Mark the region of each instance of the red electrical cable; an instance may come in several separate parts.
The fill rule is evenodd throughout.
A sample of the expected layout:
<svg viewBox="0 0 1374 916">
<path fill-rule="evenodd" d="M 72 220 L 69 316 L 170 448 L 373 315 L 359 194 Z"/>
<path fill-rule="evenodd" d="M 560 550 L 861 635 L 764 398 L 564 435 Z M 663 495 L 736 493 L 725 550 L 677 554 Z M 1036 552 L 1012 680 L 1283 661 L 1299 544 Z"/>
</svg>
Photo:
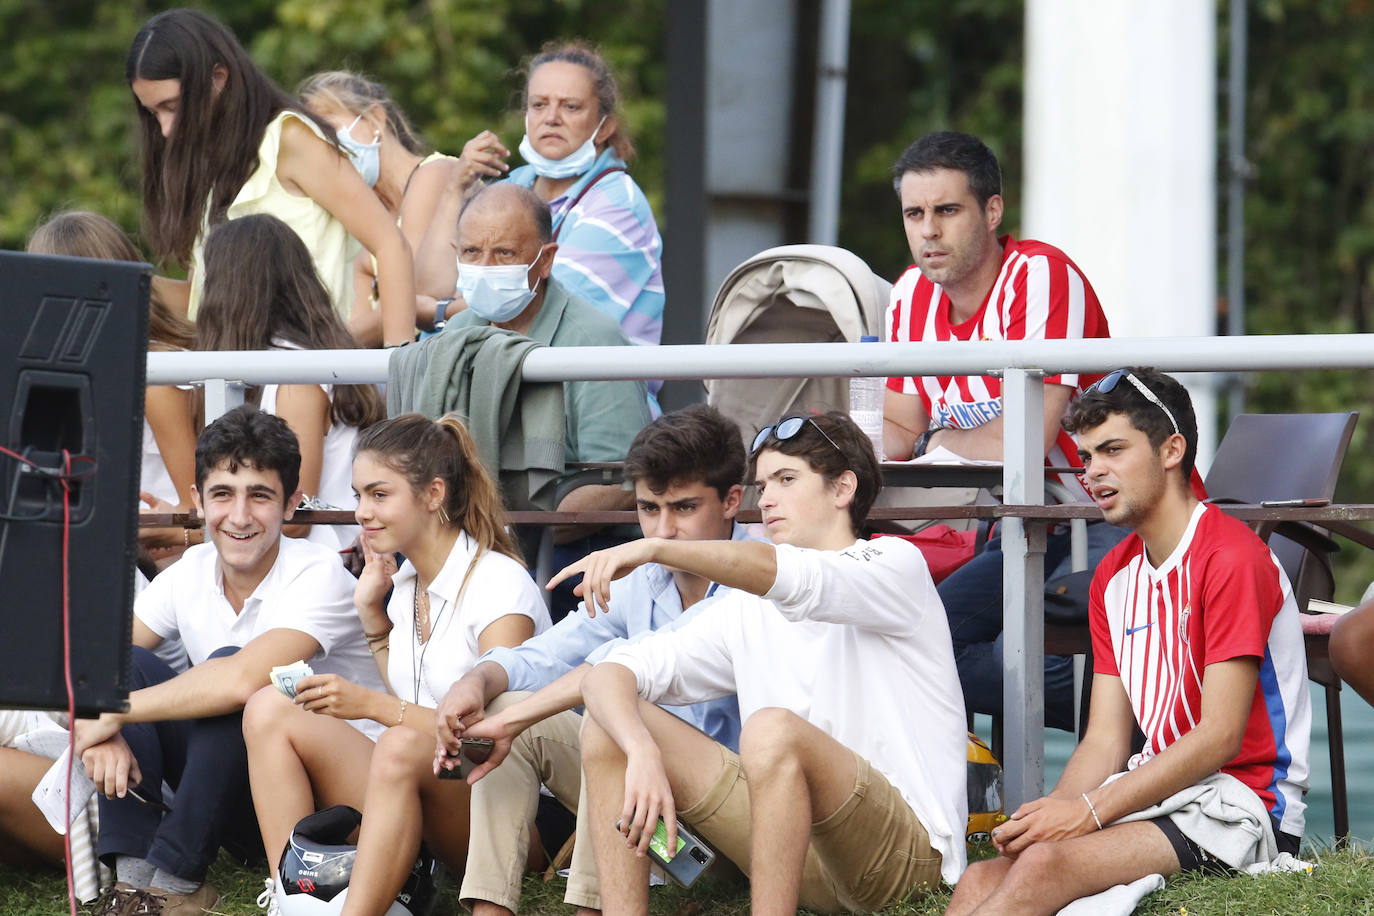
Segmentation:
<svg viewBox="0 0 1374 916">
<path fill-rule="evenodd" d="M 78 916 L 71 848 L 71 782 L 74 764 L 75 735 L 74 726 L 76 720 L 71 651 L 69 575 L 71 481 L 90 474 L 73 475 L 72 469 L 73 457 L 65 448 L 62 453 L 64 462 L 64 473 L 59 479 L 63 488 L 62 581 L 62 608 L 64 679 L 66 691 L 69 733 L 68 749 L 69 753 L 66 778 L 64 853 L 70 916 Z M 0 446 L 0 454 L 8 456 L 32 468 L 40 467 L 36 462 L 8 448 Z M 77 460 L 94 466 L 94 460 L 88 456 L 77 456 Z"/>
<path fill-rule="evenodd" d="M 68 706 L 69 740 L 69 752 L 66 776 L 65 821 L 67 828 L 64 833 L 64 852 L 70 916 L 78 915 L 74 878 L 71 843 L 71 783 L 74 764 L 75 731 L 75 707 L 72 671 L 69 594 L 69 551 L 72 456 L 64 448 L 63 509 L 62 565 L 62 614 L 64 661 L 64 675 Z"/>
<path fill-rule="evenodd" d="M 36 463 L 24 456 L 0 445 L 0 453 L 10 457 L 30 467 L 37 467 Z"/>
</svg>

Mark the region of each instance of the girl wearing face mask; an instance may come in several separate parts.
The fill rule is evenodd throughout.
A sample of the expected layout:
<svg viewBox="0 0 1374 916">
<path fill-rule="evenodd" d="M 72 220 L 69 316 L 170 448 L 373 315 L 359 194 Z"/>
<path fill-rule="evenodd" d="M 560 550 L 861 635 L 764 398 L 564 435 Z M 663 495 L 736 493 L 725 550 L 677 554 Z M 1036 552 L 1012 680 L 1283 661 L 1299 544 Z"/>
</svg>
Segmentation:
<svg viewBox="0 0 1374 916">
<path fill-rule="evenodd" d="M 406 240 L 376 196 L 342 152 L 334 129 L 311 114 L 258 70 L 230 31 L 220 22 L 197 10 L 176 9 L 153 15 L 134 38 L 125 71 L 136 102 L 142 158 L 143 226 L 149 245 L 160 259 L 175 261 L 188 269 L 189 281 L 156 280 L 166 300 L 194 319 L 203 293 L 202 249 L 207 232 L 220 223 L 253 213 L 268 213 L 286 222 L 305 243 L 337 313 L 346 319 L 352 307 L 352 262 L 360 244 L 378 258 L 383 342 L 394 345 L 412 339 L 416 317 L 413 264 Z"/>
<path fill-rule="evenodd" d="M 451 238 L 456 229 L 437 220 L 437 205 L 446 184 L 452 181 L 466 187 L 475 179 L 470 161 L 429 150 L 383 85 L 347 71 L 327 71 L 309 77 L 297 91 L 309 110 L 336 130 L 340 144 L 402 232 L 412 250 L 418 250 L 428 232 Z M 363 251 L 354 263 L 354 306 L 349 328 L 360 342 L 380 343 L 380 314 L 377 310 L 379 281 L 376 257 Z M 436 301 L 452 294 L 452 286 L 426 285 L 424 276 L 417 275 L 417 313 L 432 317 Z"/>
<path fill-rule="evenodd" d="M 525 92 L 525 135 L 518 149 L 528 164 L 510 171 L 509 180 L 532 189 L 551 206 L 557 251 L 552 274 L 569 292 L 617 319 L 626 335 L 636 344 L 658 344 L 661 336 L 664 290 L 661 272 L 661 238 L 645 195 L 626 170 L 626 162 L 634 157 L 634 147 L 618 116 L 619 90 L 614 76 L 601 56 L 587 44 L 549 45 L 531 61 Z M 504 171 L 505 149 L 496 141 L 481 145 L 478 138 L 471 142 L 474 172 L 494 177 Z M 441 251 L 427 246 L 423 258 L 446 262 L 448 287 L 453 288 L 457 270 L 451 248 Z M 452 193 L 440 207 L 450 206 L 455 222 L 459 202 Z M 449 315 L 463 307 L 460 297 L 449 310 Z"/>
</svg>

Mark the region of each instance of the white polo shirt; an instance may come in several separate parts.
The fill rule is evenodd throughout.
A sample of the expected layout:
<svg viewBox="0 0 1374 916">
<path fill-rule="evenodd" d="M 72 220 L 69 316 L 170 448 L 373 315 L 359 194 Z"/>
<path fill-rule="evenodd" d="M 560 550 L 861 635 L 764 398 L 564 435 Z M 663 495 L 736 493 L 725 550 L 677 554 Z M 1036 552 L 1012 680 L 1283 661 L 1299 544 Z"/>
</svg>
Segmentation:
<svg viewBox="0 0 1374 916">
<path fill-rule="evenodd" d="M 475 666 L 480 654 L 478 641 L 482 630 L 501 617 L 516 614 L 532 618 L 536 635 L 550 627 L 550 618 L 540 590 L 524 566 L 506 555 L 487 550 L 478 561 L 459 600 L 459 591 L 477 550 L 474 541 L 465 533 L 460 533 L 443 567 L 428 588 L 431 635 L 423 646 L 416 640 L 414 610 L 416 569 L 408 559 L 393 577 L 394 589 L 387 610 L 392 626 L 387 675 L 397 696 L 426 707 L 435 708 L 452 684 Z"/>
<path fill-rule="evenodd" d="M 177 562 L 153 579 L 135 600 L 135 615 L 163 640 L 181 639 L 191 665 L 201 664 L 214 651 L 227 646 L 241 647 L 270 629 L 296 629 L 314 638 L 321 648 L 307 661 L 316 673 L 336 673 L 368 689 L 387 692 L 367 645 L 352 601 L 357 580 L 344 568 L 336 552 L 309 541 L 282 537 L 276 562 L 236 614 L 225 597 L 215 548 L 211 542 L 190 547 Z M 375 738 L 383 728 L 367 719 L 349 723 Z"/>
</svg>

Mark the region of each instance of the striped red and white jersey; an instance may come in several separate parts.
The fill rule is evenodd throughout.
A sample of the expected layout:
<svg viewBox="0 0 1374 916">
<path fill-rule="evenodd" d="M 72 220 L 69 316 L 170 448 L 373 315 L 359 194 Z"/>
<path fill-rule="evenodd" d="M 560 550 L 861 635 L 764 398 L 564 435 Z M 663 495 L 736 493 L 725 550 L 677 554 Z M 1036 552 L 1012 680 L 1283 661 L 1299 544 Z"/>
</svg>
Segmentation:
<svg viewBox="0 0 1374 916">
<path fill-rule="evenodd" d="M 1303 835 L 1311 714 L 1304 643 L 1296 604 L 1287 577 L 1269 548 L 1243 523 L 1210 506 L 1199 503 L 1177 548 L 1157 569 L 1149 564 L 1141 538 L 1132 533 L 1098 565 L 1091 588 L 1090 618 L 1096 674 L 1119 675 L 1146 741 L 1142 751 L 1129 760 L 1128 769 L 1143 765 L 1197 725 L 1201 717 L 1204 671 L 1209 664 L 1250 656 L 1261 662 L 1240 754 L 1221 768 L 1256 791 L 1283 832 Z"/>
<path fill-rule="evenodd" d="M 951 302 L 940 286 L 925 278 L 917 266 L 909 267 L 892 289 L 884 323 L 891 342 L 1108 338 L 1108 321 L 1089 282 L 1064 253 L 1049 244 L 1004 236 L 999 239 L 1003 247 L 1002 268 L 984 303 L 972 319 L 957 325 L 950 324 Z M 888 388 L 899 393 L 919 395 L 933 425 L 963 429 L 978 427 L 1003 413 L 999 379 L 987 376 L 889 377 Z M 1061 430 L 1047 457 L 1047 466 L 1080 466 L 1075 445 L 1068 434 Z M 1046 377 L 1045 382 L 1082 389 L 1102 376 L 1065 374 Z"/>
</svg>

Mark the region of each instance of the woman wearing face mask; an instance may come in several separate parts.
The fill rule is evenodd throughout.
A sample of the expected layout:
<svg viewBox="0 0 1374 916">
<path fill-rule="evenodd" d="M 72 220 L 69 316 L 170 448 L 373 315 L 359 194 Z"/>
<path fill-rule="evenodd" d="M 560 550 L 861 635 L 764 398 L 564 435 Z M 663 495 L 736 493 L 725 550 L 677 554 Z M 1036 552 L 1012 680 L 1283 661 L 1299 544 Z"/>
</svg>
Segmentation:
<svg viewBox="0 0 1374 916">
<path fill-rule="evenodd" d="M 618 320 L 627 337 L 637 344 L 658 344 L 661 336 L 664 291 L 661 272 L 661 239 L 647 199 L 626 170 L 626 161 L 634 157 L 634 147 L 618 116 L 619 91 L 614 76 L 598 52 L 583 43 L 549 45 L 531 61 L 525 94 L 525 135 L 518 150 L 528 164 L 510 171 L 509 180 L 533 189 L 552 209 L 554 238 L 558 245 L 552 274 L 568 291 Z M 509 154 L 494 138 L 482 145 L 480 136 L 472 142 L 473 169 L 480 175 L 497 176 L 506 170 L 501 158 Z M 424 259 L 447 262 L 445 279 L 452 288 L 456 273 L 451 250 L 440 251 L 427 240 Z M 461 194 L 454 188 L 441 206 L 456 217 Z M 449 307 L 446 318 L 464 307 L 460 298 Z"/>
<path fill-rule="evenodd" d="M 469 160 L 429 151 L 383 85 L 347 71 L 327 71 L 309 77 L 297 91 L 309 110 L 336 130 L 339 142 L 402 232 L 414 252 L 429 232 L 452 238 L 456 227 L 437 221 L 437 205 L 447 182 L 466 189 L 477 177 Z M 381 338 L 377 259 L 365 251 L 355 261 L 353 311 L 348 325 L 355 338 L 365 345 L 377 345 Z M 436 301 L 452 293 L 452 285 L 427 288 L 423 276 L 417 276 L 417 314 L 432 317 Z"/>
<path fill-rule="evenodd" d="M 412 339 L 416 317 L 413 264 L 406 240 L 376 196 L 341 152 L 334 130 L 309 113 L 258 70 L 230 31 L 218 21 L 199 11 L 176 8 L 153 16 L 136 35 L 127 58 L 126 75 L 137 104 L 143 165 L 143 232 L 157 257 L 187 266 L 189 282 L 156 280 L 166 300 L 194 319 L 203 289 L 202 247 L 209 228 L 252 213 L 268 213 L 286 222 L 305 243 L 336 311 L 346 319 L 352 305 L 352 262 L 359 242 L 377 257 L 384 343 L 394 346 Z"/>
</svg>

